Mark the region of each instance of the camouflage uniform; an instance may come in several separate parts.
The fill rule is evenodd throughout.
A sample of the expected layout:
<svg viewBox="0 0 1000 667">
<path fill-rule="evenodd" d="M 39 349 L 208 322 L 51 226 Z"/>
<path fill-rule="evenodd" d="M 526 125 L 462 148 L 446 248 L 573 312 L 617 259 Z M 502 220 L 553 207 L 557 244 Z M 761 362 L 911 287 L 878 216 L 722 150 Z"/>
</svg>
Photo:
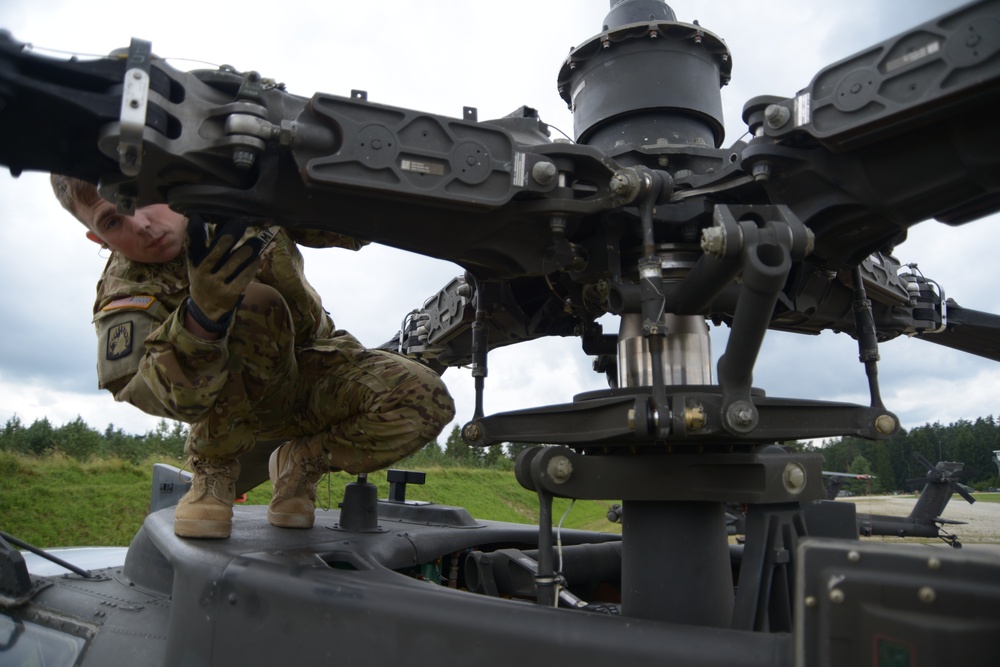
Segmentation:
<svg viewBox="0 0 1000 667">
<path fill-rule="evenodd" d="M 294 241 L 314 247 L 362 247 L 357 240 L 333 234 L 282 230 L 264 251 L 259 271 L 237 310 L 228 335 L 217 341 L 202 341 L 183 328 L 188 289 L 186 253 L 166 264 L 140 264 L 113 253 L 98 286 L 94 317 L 98 333 L 98 372 L 100 386 L 149 414 L 191 423 L 186 453 L 205 459 L 228 459 L 250 449 L 257 439 L 304 437 L 329 451 L 331 465 L 352 473 L 366 472 L 387 466 L 433 440 L 454 416 L 453 402 L 439 376 L 422 365 L 400 355 L 365 348 L 348 332 L 337 329 L 303 274 L 303 261 Z"/>
</svg>

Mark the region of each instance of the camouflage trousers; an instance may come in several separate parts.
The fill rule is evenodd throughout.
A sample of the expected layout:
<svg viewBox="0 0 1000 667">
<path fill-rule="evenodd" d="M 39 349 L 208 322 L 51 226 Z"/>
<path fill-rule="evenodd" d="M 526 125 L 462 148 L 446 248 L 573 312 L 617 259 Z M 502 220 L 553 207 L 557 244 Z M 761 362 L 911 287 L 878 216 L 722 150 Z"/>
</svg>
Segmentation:
<svg viewBox="0 0 1000 667">
<path fill-rule="evenodd" d="M 389 352 L 367 349 L 348 332 L 337 330 L 328 338 L 314 340 L 306 347 L 295 347 L 291 313 L 278 291 L 254 282 L 237 311 L 229 337 L 228 381 L 205 416 L 191 425 L 186 453 L 203 458 L 232 458 L 252 448 L 257 439 L 304 438 L 328 451 L 331 465 L 353 474 L 381 469 L 414 452 L 433 440 L 454 417 L 454 404 L 440 376 L 416 361 Z"/>
</svg>

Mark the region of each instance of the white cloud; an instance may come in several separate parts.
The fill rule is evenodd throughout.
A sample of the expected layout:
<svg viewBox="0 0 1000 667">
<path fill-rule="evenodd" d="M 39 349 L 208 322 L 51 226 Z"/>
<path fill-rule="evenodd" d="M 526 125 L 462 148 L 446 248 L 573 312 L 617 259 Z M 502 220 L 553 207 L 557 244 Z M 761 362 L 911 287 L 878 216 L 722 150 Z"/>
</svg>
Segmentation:
<svg viewBox="0 0 1000 667">
<path fill-rule="evenodd" d="M 904 427 L 910 428 L 926 423 L 950 423 L 956 421 L 955 415 L 962 415 L 962 419 L 973 419 L 978 416 L 1000 416 L 1000 368 L 985 368 L 979 372 L 965 377 L 953 379 L 937 379 L 931 383 L 914 382 L 895 386 L 891 394 L 885 398 L 899 414 L 921 415 L 919 423 L 904 423 Z"/>
<path fill-rule="evenodd" d="M 107 393 L 83 393 L 62 391 L 49 385 L 30 382 L 11 382 L 0 376 L 0 413 L 0 422 L 5 423 L 16 416 L 25 427 L 38 420 L 47 419 L 55 427 L 74 420 L 79 416 L 93 428 L 101 430 L 111 424 L 127 433 L 142 434 L 155 429 L 159 419 L 145 414 L 126 404 L 115 403 Z"/>
</svg>

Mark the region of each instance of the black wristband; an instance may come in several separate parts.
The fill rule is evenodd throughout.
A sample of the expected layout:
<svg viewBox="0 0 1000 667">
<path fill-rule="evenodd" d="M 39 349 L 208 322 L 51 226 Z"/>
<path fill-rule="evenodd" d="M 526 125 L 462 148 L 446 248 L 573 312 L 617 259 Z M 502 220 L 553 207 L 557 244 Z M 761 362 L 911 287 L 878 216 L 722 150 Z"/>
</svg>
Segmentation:
<svg viewBox="0 0 1000 667">
<path fill-rule="evenodd" d="M 220 334 L 227 332 L 233 316 L 235 309 L 226 313 L 216 321 L 211 320 L 197 305 L 192 298 L 188 296 L 186 302 L 187 311 L 192 317 L 196 323 L 208 332 Z"/>
</svg>

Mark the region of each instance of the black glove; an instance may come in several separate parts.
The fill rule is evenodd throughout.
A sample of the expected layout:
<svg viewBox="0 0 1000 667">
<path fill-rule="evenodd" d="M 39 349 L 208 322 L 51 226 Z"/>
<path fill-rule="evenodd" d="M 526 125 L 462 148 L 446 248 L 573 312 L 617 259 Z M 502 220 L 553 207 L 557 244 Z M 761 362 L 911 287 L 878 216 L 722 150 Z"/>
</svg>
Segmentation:
<svg viewBox="0 0 1000 667">
<path fill-rule="evenodd" d="M 213 333 L 222 333 L 228 330 L 234 311 L 240 302 L 247 287 L 256 275 L 265 241 L 255 237 L 239 243 L 248 228 L 245 221 L 231 220 L 216 226 L 214 238 L 209 243 L 206 223 L 200 216 L 191 215 L 187 226 L 188 242 L 188 272 L 190 295 L 187 300 L 187 309 L 195 321 L 206 330 Z"/>
</svg>

